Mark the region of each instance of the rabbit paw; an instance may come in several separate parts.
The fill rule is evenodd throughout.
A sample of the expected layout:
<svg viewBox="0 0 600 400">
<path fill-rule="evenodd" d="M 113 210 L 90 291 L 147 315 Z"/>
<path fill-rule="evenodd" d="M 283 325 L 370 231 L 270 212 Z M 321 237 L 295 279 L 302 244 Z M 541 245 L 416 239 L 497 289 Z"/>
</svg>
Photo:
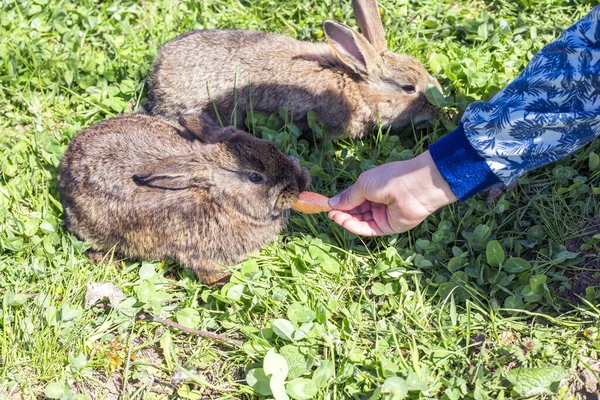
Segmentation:
<svg viewBox="0 0 600 400">
<path fill-rule="evenodd" d="M 220 267 L 212 261 L 201 261 L 194 263 L 192 268 L 200 280 L 205 284 L 211 287 L 215 286 L 217 287 L 221 287 L 226 284 L 230 280 L 231 274 L 230 272 Z"/>
</svg>

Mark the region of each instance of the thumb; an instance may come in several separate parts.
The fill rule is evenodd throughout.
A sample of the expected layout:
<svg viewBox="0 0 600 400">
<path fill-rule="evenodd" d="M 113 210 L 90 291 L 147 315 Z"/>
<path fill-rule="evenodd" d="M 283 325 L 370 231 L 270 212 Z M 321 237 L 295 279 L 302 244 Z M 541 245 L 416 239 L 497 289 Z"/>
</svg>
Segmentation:
<svg viewBox="0 0 600 400">
<path fill-rule="evenodd" d="M 357 207 L 363 203 L 366 199 L 362 194 L 362 190 L 361 185 L 357 182 L 345 190 L 341 193 L 333 197 L 329 201 L 329 205 L 334 209 L 345 211 L 351 210 Z"/>
</svg>

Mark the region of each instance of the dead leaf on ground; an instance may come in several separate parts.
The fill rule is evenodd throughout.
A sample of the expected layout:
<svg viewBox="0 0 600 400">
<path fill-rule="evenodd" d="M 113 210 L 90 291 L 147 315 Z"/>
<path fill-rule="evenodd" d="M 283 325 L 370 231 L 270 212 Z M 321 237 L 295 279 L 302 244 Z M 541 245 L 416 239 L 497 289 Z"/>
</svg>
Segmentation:
<svg viewBox="0 0 600 400">
<path fill-rule="evenodd" d="M 98 302 L 106 298 L 113 309 L 117 307 L 121 301 L 126 297 L 113 283 L 107 282 L 92 282 L 87 285 L 85 300 L 85 308 L 89 309 L 92 306 Z"/>
</svg>

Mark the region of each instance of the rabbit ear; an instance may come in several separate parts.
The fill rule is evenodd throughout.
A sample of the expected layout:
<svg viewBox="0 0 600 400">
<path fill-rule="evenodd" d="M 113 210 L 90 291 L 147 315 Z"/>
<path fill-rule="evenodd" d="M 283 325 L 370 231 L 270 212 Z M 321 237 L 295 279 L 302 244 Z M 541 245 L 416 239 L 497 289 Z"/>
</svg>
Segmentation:
<svg viewBox="0 0 600 400">
<path fill-rule="evenodd" d="M 213 119 L 204 113 L 199 115 L 193 114 L 181 115 L 178 119 L 178 123 L 186 129 L 186 133 L 194 138 L 206 143 L 216 143 L 221 141 L 225 138 L 220 128 Z"/>
<path fill-rule="evenodd" d="M 378 53 L 380 53 L 388 49 L 385 37 L 385 34 L 379 11 L 378 5 L 376 0 L 352 0 L 352 6 L 358 25 L 360 28 L 361 32 L 373 46 Z"/>
<path fill-rule="evenodd" d="M 324 30 L 327 38 L 333 47 L 339 59 L 353 72 L 366 76 L 371 75 L 377 71 L 381 63 L 381 58 L 365 37 L 349 27 L 333 21 L 327 20 L 324 24 Z"/>
<path fill-rule="evenodd" d="M 134 175 L 133 180 L 137 185 L 170 190 L 181 190 L 193 187 L 198 187 L 202 186 L 202 182 L 192 175 L 191 171 L 194 170 L 192 161 L 180 157 L 175 158 L 169 158 L 154 165 L 149 166 L 145 171 Z"/>
</svg>

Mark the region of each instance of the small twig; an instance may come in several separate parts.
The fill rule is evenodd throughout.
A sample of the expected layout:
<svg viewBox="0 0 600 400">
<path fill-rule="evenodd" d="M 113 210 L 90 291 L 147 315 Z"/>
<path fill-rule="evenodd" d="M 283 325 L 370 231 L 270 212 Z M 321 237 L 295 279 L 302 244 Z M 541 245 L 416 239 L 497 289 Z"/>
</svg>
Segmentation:
<svg viewBox="0 0 600 400">
<path fill-rule="evenodd" d="M 165 389 L 159 386 L 150 386 L 148 389 L 152 392 L 169 395 L 173 394 L 173 390 Z M 147 386 L 141 383 L 132 383 L 131 386 L 138 388 L 142 388 Z"/>
<path fill-rule="evenodd" d="M 239 340 L 228 338 L 222 335 L 206 331 L 194 329 L 185 326 L 175 322 L 158 317 L 152 316 L 148 314 L 142 313 L 137 315 L 137 318 L 141 320 L 145 320 L 153 322 L 156 322 L 179 329 L 187 333 L 193 334 L 199 336 L 235 345 L 240 346 L 244 343 Z"/>
<path fill-rule="evenodd" d="M 13 293 L 16 295 L 22 295 L 31 298 L 36 298 L 39 294 L 32 293 L 18 292 Z M 59 295 L 54 298 L 55 301 L 60 301 L 64 298 L 63 297 Z M 0 294 L 3 294 L 7 292 L 9 290 L 4 289 L 0 289 Z"/>
</svg>

